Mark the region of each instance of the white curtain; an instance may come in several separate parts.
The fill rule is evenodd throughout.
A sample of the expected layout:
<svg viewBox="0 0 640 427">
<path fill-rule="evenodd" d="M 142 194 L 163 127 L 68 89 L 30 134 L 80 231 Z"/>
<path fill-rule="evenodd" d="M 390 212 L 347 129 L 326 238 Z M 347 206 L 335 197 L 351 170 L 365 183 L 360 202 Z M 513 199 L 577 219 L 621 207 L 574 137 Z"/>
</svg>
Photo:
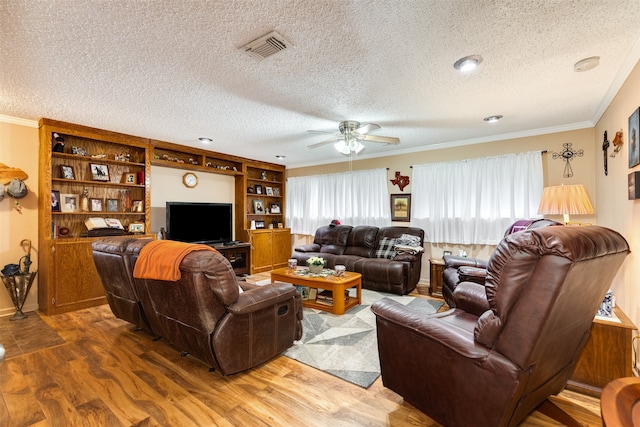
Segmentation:
<svg viewBox="0 0 640 427">
<path fill-rule="evenodd" d="M 391 225 L 390 205 L 387 184 L 387 169 L 373 169 L 346 173 L 288 178 L 286 190 L 286 221 L 293 234 L 314 235 L 316 230 L 321 226 L 328 225 L 333 219 L 337 219 L 343 224 L 354 226 L 358 225 L 387 226 Z"/>
<path fill-rule="evenodd" d="M 540 218 L 537 212 L 543 189 L 543 177 L 541 152 L 532 152 L 444 163 L 417 165 L 413 167 L 412 225 L 425 230 L 425 240 L 435 243 L 474 244 L 498 244 L 509 226 L 518 219 Z"/>
</svg>

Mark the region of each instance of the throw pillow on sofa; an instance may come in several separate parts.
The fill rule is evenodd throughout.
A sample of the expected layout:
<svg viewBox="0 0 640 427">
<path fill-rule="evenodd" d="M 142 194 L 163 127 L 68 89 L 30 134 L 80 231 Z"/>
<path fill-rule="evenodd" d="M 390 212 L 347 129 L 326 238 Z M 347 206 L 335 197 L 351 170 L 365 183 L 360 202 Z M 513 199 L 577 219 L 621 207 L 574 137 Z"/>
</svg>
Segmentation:
<svg viewBox="0 0 640 427">
<path fill-rule="evenodd" d="M 396 251 L 395 253 L 394 246 L 396 245 L 397 239 L 393 238 L 384 237 L 380 239 L 378 247 L 376 251 L 376 258 L 384 258 L 393 259 L 396 255 Z"/>
<path fill-rule="evenodd" d="M 412 235 L 408 234 L 403 234 L 396 240 L 396 244 L 399 245 L 410 246 L 415 247 L 420 245 L 420 238 L 417 236 Z"/>
</svg>

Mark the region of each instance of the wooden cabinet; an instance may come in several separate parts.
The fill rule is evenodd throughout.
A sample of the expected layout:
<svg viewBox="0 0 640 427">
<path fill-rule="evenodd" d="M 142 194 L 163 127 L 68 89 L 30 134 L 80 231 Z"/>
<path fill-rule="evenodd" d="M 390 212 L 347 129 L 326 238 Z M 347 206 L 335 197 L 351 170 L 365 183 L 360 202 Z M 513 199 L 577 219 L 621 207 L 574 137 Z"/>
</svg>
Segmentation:
<svg viewBox="0 0 640 427">
<path fill-rule="evenodd" d="M 249 229 L 253 220 L 256 224 L 256 228 L 267 228 L 271 225 L 274 229 L 279 227 L 284 229 L 285 173 L 285 168 L 279 165 L 264 163 L 247 164 L 245 175 L 245 183 L 246 193 L 245 197 L 246 215 L 243 222 L 247 227 Z"/>
<path fill-rule="evenodd" d="M 443 286 L 443 281 L 444 261 L 441 259 L 430 259 L 430 278 L 429 287 L 430 295 L 434 297 L 443 298 L 442 290 Z"/>
<path fill-rule="evenodd" d="M 235 239 L 252 244 L 223 250 L 238 274 L 266 271 L 286 265 L 291 253 L 291 231 L 285 228 L 285 166 L 262 162 L 205 150 L 46 119 L 40 119 L 39 192 L 39 249 L 38 300 L 40 310 L 47 315 L 56 314 L 106 303 L 103 289 L 92 260 L 91 242 L 96 239 L 89 236 L 84 220 L 92 217 L 115 218 L 127 229 L 133 223 L 143 226 L 145 231 L 150 231 L 150 202 L 151 165 L 209 172 L 234 176 L 235 180 Z M 63 151 L 53 150 L 57 138 L 63 140 Z M 264 229 L 250 231 L 252 221 Z M 83 192 L 87 195 L 88 203 L 83 205 Z"/>
<path fill-rule="evenodd" d="M 239 243 L 231 246 L 226 246 L 221 244 L 212 246 L 228 259 L 236 275 L 250 274 L 250 243 Z"/>
<path fill-rule="evenodd" d="M 245 159 L 221 153 L 213 152 L 166 142 L 151 140 L 153 154 L 152 155 L 151 164 L 154 165 L 189 170 L 197 170 L 207 172 L 230 175 L 239 176 L 243 175 L 243 164 Z"/>
<path fill-rule="evenodd" d="M 568 389 L 599 397 L 605 385 L 611 381 L 619 378 L 633 376 L 633 335 L 636 327 L 620 308 L 616 307 L 613 311 L 620 322 L 596 319 L 593 322 L 589 338 L 580 356 L 573 374 L 567 384 Z"/>
<path fill-rule="evenodd" d="M 245 230 L 251 245 L 251 274 L 266 271 L 285 266 L 291 255 L 291 237 L 290 230 L 285 228 L 285 167 L 280 165 L 256 162 L 250 162 L 245 165 L 245 175 L 242 181 L 242 189 L 238 189 L 240 183 L 236 182 L 237 199 L 242 196 L 245 208 L 243 212 L 236 209 L 236 224 L 244 224 Z M 257 229 L 251 229 L 252 223 Z"/>
<path fill-rule="evenodd" d="M 106 303 L 103 287 L 93 264 L 91 242 L 96 238 L 89 237 L 85 220 L 92 217 L 117 218 L 127 230 L 130 223 L 142 224 L 147 231 L 150 223 L 149 213 L 150 209 L 148 143 L 146 139 L 41 118 L 39 125 L 40 129 L 39 186 L 39 251 L 38 300 L 40 310 L 46 315 L 56 314 Z M 64 145 L 62 151 L 54 151 L 53 147 L 61 141 Z M 88 203 L 83 203 L 83 192 L 87 195 Z"/>
<path fill-rule="evenodd" d="M 287 266 L 287 262 L 291 255 L 291 234 L 289 229 L 284 228 L 280 229 L 272 229 L 250 230 L 249 232 L 251 247 L 251 274 L 268 271 Z"/>
</svg>

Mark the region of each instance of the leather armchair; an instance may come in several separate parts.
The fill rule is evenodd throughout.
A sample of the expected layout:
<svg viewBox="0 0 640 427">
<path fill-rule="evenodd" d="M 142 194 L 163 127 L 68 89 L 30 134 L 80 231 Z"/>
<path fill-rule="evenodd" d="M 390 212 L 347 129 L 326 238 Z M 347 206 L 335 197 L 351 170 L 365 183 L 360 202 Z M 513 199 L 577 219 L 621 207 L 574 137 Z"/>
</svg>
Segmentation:
<svg viewBox="0 0 640 427">
<path fill-rule="evenodd" d="M 102 282 L 108 303 L 115 316 L 150 332 L 155 333 L 150 324 L 141 302 L 138 290 L 133 286 L 133 267 L 130 253 L 125 254 L 130 243 L 134 244 L 136 240 L 140 240 L 143 245 L 151 239 L 136 239 L 124 237 L 105 237 L 92 243 L 94 263 Z"/>
<path fill-rule="evenodd" d="M 151 240 L 111 237 L 94 242 L 94 259 L 107 293 L 110 306 L 116 316 L 150 330 L 166 339 L 175 346 L 203 361 L 223 375 L 230 375 L 256 366 L 283 352 L 302 336 L 302 305 L 300 295 L 292 285 L 284 283 L 257 286 L 238 280 L 228 260 L 219 253 L 211 251 L 194 251 L 185 256 L 180 263 L 181 278 L 176 282 L 133 278 L 133 272 L 140 250 Z"/>
<path fill-rule="evenodd" d="M 455 307 L 455 301 L 453 298 L 453 293 L 458 284 L 465 281 L 469 281 L 481 284 L 484 284 L 486 276 L 487 261 L 473 258 L 469 258 L 452 255 L 445 255 L 443 258 L 444 264 L 442 293 L 443 297 L 450 308 Z M 505 236 L 521 231 L 555 225 L 563 225 L 553 220 L 543 219 L 536 219 L 534 220 L 519 220 L 513 223 L 506 231 Z"/>
<path fill-rule="evenodd" d="M 562 391 L 573 370 L 589 334 L 594 315 L 619 268 L 629 252 L 628 244 L 620 234 L 607 228 L 595 226 L 575 227 L 545 227 L 508 235 L 497 247 L 489 260 L 485 285 L 468 282 L 461 283 L 452 294 L 457 307 L 441 313 L 426 315 L 388 299 L 376 302 L 372 307 L 377 323 L 378 345 L 383 384 L 439 423 L 450 427 L 475 425 L 498 426 L 513 426 L 521 422 L 533 409 L 552 406 L 547 397 Z"/>
</svg>

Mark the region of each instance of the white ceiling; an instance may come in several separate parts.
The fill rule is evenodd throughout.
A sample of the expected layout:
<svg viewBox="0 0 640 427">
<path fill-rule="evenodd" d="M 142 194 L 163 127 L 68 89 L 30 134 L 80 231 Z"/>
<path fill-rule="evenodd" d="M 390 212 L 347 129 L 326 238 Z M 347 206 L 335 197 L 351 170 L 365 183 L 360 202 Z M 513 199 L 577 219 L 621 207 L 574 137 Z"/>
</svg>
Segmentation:
<svg viewBox="0 0 640 427">
<path fill-rule="evenodd" d="M 337 131 L 338 122 L 347 119 L 381 124 L 376 134 L 401 138 L 399 146 L 368 143 L 358 158 L 363 158 L 593 126 L 640 57 L 640 0 L 243 0 L 209 1 L 181 0 L 0 0 L 0 115 L 36 120 L 44 117 L 196 147 L 204 146 L 196 140 L 204 135 L 215 140 L 205 148 L 294 167 L 348 160 L 329 145 L 309 150 L 306 146 L 328 138 L 306 132 L 310 129 Z M 239 48 L 274 29 L 294 45 L 260 62 Z M 457 58 L 478 53 L 485 59 L 475 72 L 463 76 L 452 67 Z M 589 56 L 601 56 L 600 67 L 579 74 L 573 70 L 574 62 Z M 481 119 L 499 113 L 505 118 L 491 125 Z M 277 153 L 288 157 L 277 161 Z"/>
</svg>

